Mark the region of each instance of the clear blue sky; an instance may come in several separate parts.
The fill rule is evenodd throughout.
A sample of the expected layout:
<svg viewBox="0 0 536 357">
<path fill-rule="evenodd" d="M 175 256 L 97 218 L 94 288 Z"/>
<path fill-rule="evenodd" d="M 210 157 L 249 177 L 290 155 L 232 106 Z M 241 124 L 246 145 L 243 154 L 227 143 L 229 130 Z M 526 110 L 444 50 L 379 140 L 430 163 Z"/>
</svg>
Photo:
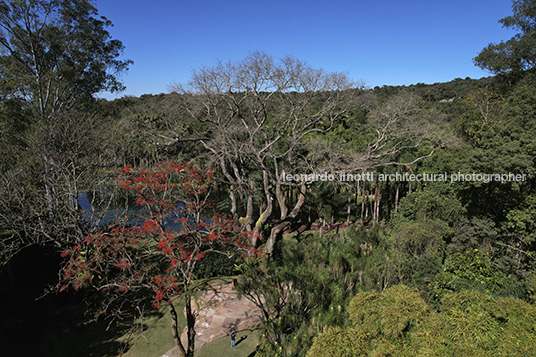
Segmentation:
<svg viewBox="0 0 536 357">
<path fill-rule="evenodd" d="M 214 65 L 216 61 L 240 61 L 251 51 L 263 51 L 278 57 L 293 55 L 307 62 L 314 67 L 332 71 L 346 71 L 352 79 L 365 81 L 370 86 L 445 82 L 458 78 L 479 78 L 490 75 L 473 65 L 472 58 L 489 43 L 508 39 L 515 33 L 501 27 L 497 20 L 512 14 L 511 0 L 335 0 L 326 1 L 308 0 L 187 0 L 97 0 L 96 5 L 100 15 L 106 16 L 115 26 L 109 29 L 113 38 L 121 40 L 125 46 L 124 58 L 133 60 L 134 64 L 122 78 L 128 89 L 118 95 L 103 94 L 102 97 L 110 99 L 121 96 L 166 93 L 168 85 L 174 82 L 187 83 L 192 69 Z"/>
</svg>

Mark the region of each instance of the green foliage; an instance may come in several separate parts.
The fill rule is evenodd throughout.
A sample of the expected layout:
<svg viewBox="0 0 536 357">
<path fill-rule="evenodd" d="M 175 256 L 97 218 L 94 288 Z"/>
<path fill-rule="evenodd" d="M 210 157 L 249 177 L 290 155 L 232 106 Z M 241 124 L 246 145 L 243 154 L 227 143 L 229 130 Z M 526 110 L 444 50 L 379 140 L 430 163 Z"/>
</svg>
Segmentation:
<svg viewBox="0 0 536 357">
<path fill-rule="evenodd" d="M 355 352 L 350 356 L 496 356 L 515 356 L 532 355 L 536 345 L 536 307 L 525 302 L 508 298 L 495 299 L 489 295 L 469 290 L 447 295 L 443 298 L 439 311 L 431 310 L 418 295 L 406 286 L 400 285 L 387 289 L 384 294 L 376 293 L 361 293 L 356 295 L 349 308 L 350 321 L 347 328 L 329 329 L 316 338 L 308 356 L 335 356 L 337 352 L 342 355 L 353 348 Z"/>
<path fill-rule="evenodd" d="M 107 184 L 102 168 L 106 166 L 116 168 L 113 156 L 106 149 L 110 136 L 108 123 L 96 110 L 95 94 L 104 91 L 118 91 L 124 88 L 118 76 L 131 62 L 118 59 L 124 49 L 121 41 L 113 40 L 107 30 L 112 22 L 99 15 L 91 0 L 45 0 L 25 1 L 0 1 L 0 183 L 10 189 L 0 191 L 0 229 L 16 232 L 10 239 L 0 239 L 0 262 L 4 263 L 23 248 L 34 244 L 51 245 L 60 250 L 80 243 L 85 235 L 96 229 L 96 225 L 89 224 L 83 217 L 77 201 L 84 191 L 101 191 Z"/>
<path fill-rule="evenodd" d="M 59 1 L 41 0 L 28 2 L 24 1 L 3 1 L 0 5 L 0 23 L 3 29 L 0 44 L 4 52 L 0 59 L 0 71 L 2 75 L 1 88 L 9 90 L 9 94 L 23 97 L 27 94 L 31 93 L 37 109 L 42 119 L 68 107 L 82 98 L 88 98 L 94 94 L 105 90 L 118 91 L 124 89 L 116 74 L 126 69 L 133 62 L 117 60 L 123 49 L 121 41 L 113 40 L 106 29 L 112 23 L 104 17 L 97 17 L 98 11 L 89 0 L 71 0 Z"/>
<path fill-rule="evenodd" d="M 27 137 L 28 132 L 34 120 L 31 115 L 31 111 L 27 109 L 25 101 L 15 98 L 11 98 L 0 103 L 0 152 L 2 159 L 0 162 L 0 172 L 4 172 L 14 167 L 21 163 L 26 163 L 27 159 L 24 154 L 29 145 Z"/>
<path fill-rule="evenodd" d="M 498 321 L 503 322 L 502 337 L 497 341 L 498 347 L 499 355 L 506 356 L 527 356 L 534 352 L 534 341 L 536 333 L 536 327 L 535 310 L 534 305 L 529 305 L 522 301 L 510 298 L 500 298 L 497 302 L 492 312 L 494 316 Z"/>
<path fill-rule="evenodd" d="M 464 110 L 463 114 L 457 117 L 455 125 L 462 134 L 466 136 L 470 140 L 477 141 L 481 139 L 481 133 L 486 130 L 489 130 L 501 120 L 501 113 L 504 103 L 504 98 L 500 95 L 487 87 L 478 89 L 476 92 L 464 99 Z"/>
<path fill-rule="evenodd" d="M 446 295 L 439 313 L 433 316 L 416 334 L 419 338 L 420 350 L 434 356 L 448 355 L 501 356 L 516 356 L 531 355 L 536 347 L 535 314 L 536 310 L 534 306 L 521 301 L 510 298 L 503 298 L 495 299 L 488 295 L 476 291 L 466 290 L 459 293 Z"/>
<path fill-rule="evenodd" d="M 374 88 L 374 92 L 380 101 L 396 94 L 403 90 L 409 90 L 415 93 L 430 103 L 444 100 L 445 102 L 439 103 L 442 111 L 450 112 L 454 110 L 459 110 L 458 98 L 464 98 L 480 88 L 484 88 L 493 82 L 493 77 L 487 77 L 476 80 L 468 77 L 464 79 L 458 78 L 448 82 L 429 84 L 419 83 L 407 86 L 383 86 Z"/>
<path fill-rule="evenodd" d="M 425 322 L 433 312 L 420 297 L 417 293 L 402 284 L 387 289 L 384 293 L 372 292 L 359 293 L 351 302 L 348 310 L 350 318 L 345 329 L 328 330 L 316 338 L 308 356 L 334 355 L 338 352 L 343 353 L 351 346 L 356 348 L 351 356 L 413 356 L 415 351 L 413 344 L 412 332 Z M 339 336 L 343 336 L 339 341 L 335 338 Z"/>
<path fill-rule="evenodd" d="M 507 276 L 502 272 L 494 267 L 489 256 L 489 252 L 483 253 L 477 249 L 473 249 L 462 253 L 455 253 L 450 255 L 444 264 L 443 270 L 432 284 L 434 292 L 434 299 L 438 300 L 449 292 L 457 292 L 467 290 L 473 290 L 480 291 L 484 293 L 502 296 L 514 296 L 518 298 L 525 298 L 527 289 L 524 283 L 520 282 L 514 277 L 509 275 Z"/>
<path fill-rule="evenodd" d="M 429 185 L 421 191 L 416 191 L 400 200 L 399 212 L 401 217 L 400 220 L 424 220 L 429 219 L 442 221 L 451 226 L 457 222 L 464 212 L 461 202 L 455 196 L 453 191 L 439 183 L 434 183 Z"/>
<path fill-rule="evenodd" d="M 375 292 L 363 293 L 358 294 L 351 302 L 348 309 L 350 320 L 354 326 L 359 326 L 365 330 L 368 337 L 377 337 L 381 336 L 385 339 L 393 341 L 404 340 L 408 332 L 425 318 L 430 313 L 430 309 L 415 291 L 404 285 L 397 285 L 387 289 L 383 294 Z"/>
<path fill-rule="evenodd" d="M 467 249 L 481 249 L 489 250 L 493 241 L 495 241 L 498 235 L 497 229 L 495 227 L 495 223 L 489 219 L 476 217 L 471 218 L 470 220 L 465 217 L 462 217 L 458 225 L 455 229 L 451 240 L 448 247 L 449 253 L 457 252 L 461 252 Z"/>
<path fill-rule="evenodd" d="M 376 289 L 388 281 L 389 265 L 385 263 L 387 253 L 384 248 L 385 238 L 379 226 L 370 230 L 353 228 L 338 234 L 326 233 L 322 236 L 314 234 L 306 234 L 295 239 L 284 239 L 276 251 L 280 253 L 268 261 L 247 259 L 239 268 L 243 279 L 238 285 L 238 293 L 254 302 L 263 310 L 265 317 L 262 328 L 261 344 L 257 353 L 261 356 L 304 356 L 312 342 L 312 338 L 320 331 L 327 327 L 344 325 L 348 318 L 346 308 L 350 300 L 357 291 Z"/>
<path fill-rule="evenodd" d="M 436 183 L 427 185 L 421 190 L 412 193 L 401 200 L 398 213 L 391 221 L 390 237 L 389 243 L 392 250 L 392 263 L 397 278 L 396 283 L 404 283 L 415 287 L 425 294 L 430 294 L 429 285 L 438 274 L 447 249 L 447 245 L 452 236 L 456 226 L 465 212 L 459 201 L 447 186 Z"/>
<path fill-rule="evenodd" d="M 496 74 L 502 74 L 512 72 L 517 72 L 533 68 L 536 62 L 536 55 L 533 50 L 536 46 L 536 5 L 533 0 L 513 0 L 513 15 L 505 17 L 499 21 L 504 27 L 520 31 L 506 42 L 501 41 L 499 44 L 490 44 L 480 52 L 478 56 L 474 58 L 474 63 L 481 68 L 492 72 Z"/>
<path fill-rule="evenodd" d="M 324 182 L 320 181 L 312 184 L 305 203 L 303 209 L 302 216 L 306 217 L 314 221 L 320 218 L 328 222 L 337 222 L 342 217 L 342 213 L 348 204 L 348 193 L 342 190 L 340 186 L 333 182 Z"/>
<path fill-rule="evenodd" d="M 306 355 L 309 357 L 343 357 L 366 356 L 369 349 L 369 345 L 367 341 L 363 336 L 363 331 L 359 329 L 344 329 L 339 327 L 329 328 L 326 332 L 316 337 L 313 345 Z"/>
<path fill-rule="evenodd" d="M 310 184 L 302 210 L 293 217 L 310 224 L 318 218 L 337 223 L 361 208 L 361 198 L 369 194 L 366 209 L 371 210 L 371 197 L 381 198 L 380 215 L 388 229 L 379 225 L 322 233 L 299 233 L 278 243 L 269 259 L 230 260 L 219 253 L 207 252 L 193 272 L 198 278 L 241 273 L 238 293 L 259 305 L 264 313 L 258 356 L 304 356 L 311 345 L 309 356 L 447 356 L 530 355 L 534 349 L 534 308 L 520 300 L 533 301 L 536 289 L 536 198 L 534 173 L 536 169 L 536 112 L 535 1 L 514 0 L 513 15 L 500 20 L 503 25 L 520 31 L 509 41 L 489 45 L 475 59 L 476 64 L 501 76 L 478 80 L 458 79 L 445 83 L 377 87 L 373 91 L 349 88 L 344 75 L 328 74 L 344 83 L 342 90 L 315 90 L 308 74 L 327 75 L 324 71 L 303 71 L 303 78 L 286 79 L 281 83 L 301 82 L 301 86 L 279 90 L 271 95 L 272 85 L 253 88 L 250 84 L 261 79 L 250 68 L 308 68 L 305 63 L 289 57 L 280 63 L 264 53 L 254 53 L 236 66 L 244 69 L 243 83 L 224 91 L 224 76 L 233 77 L 238 71 L 223 64 L 195 71 L 191 91 L 154 96 L 130 97 L 89 105 L 95 92 L 124 88 L 115 74 L 127 68 L 131 61 L 120 61 L 123 45 L 109 36 L 110 21 L 99 17 L 90 0 L 44 1 L 0 1 L 0 22 L 5 30 L 0 38 L 3 51 L 0 60 L 0 174 L 5 187 L 0 205 L 0 254 L 7 250 L 18 232 L 25 232 L 29 240 L 38 234 L 51 240 L 68 236 L 73 246 L 88 231 L 72 199 L 107 175 L 84 176 L 98 166 L 110 169 L 124 163 L 143 167 L 162 159 L 179 156 L 187 158 L 214 156 L 219 160 L 217 197 L 235 216 L 252 215 L 274 201 L 272 216 L 258 224 L 267 232 L 278 223 L 283 200 L 289 209 L 298 201 L 297 188 L 283 187 L 274 200 L 280 171 L 318 168 L 355 167 L 369 150 L 383 148 L 364 160 L 380 166 L 388 159 L 399 164 L 430 153 L 433 144 L 441 144 L 432 157 L 413 165 L 375 168 L 375 173 L 502 173 L 527 174 L 527 182 L 475 182 L 365 183 L 351 187 L 328 181 Z M 448 113 L 451 127 L 436 126 L 425 137 L 414 136 Z M 58 97 L 41 103 L 47 84 Z M 386 130 L 391 138 L 387 141 L 375 135 Z M 64 197 L 71 210 L 62 209 L 58 202 Z M 53 215 L 73 218 L 62 222 L 50 219 Z M 46 185 L 56 195 L 44 195 Z M 35 60 L 27 48 L 36 48 Z M 85 113 L 99 110 L 95 118 Z M 423 139 L 428 145 L 415 148 Z M 432 302 L 436 312 L 423 302 Z M 278 71 L 275 76 L 294 71 Z M 74 106 L 78 111 L 63 111 Z"/>
<path fill-rule="evenodd" d="M 518 238 L 517 240 L 521 241 L 528 245 L 533 244 L 536 240 L 536 195 L 531 195 L 526 197 L 522 204 L 516 209 L 509 211 L 506 216 L 507 221 L 506 224 L 506 231 L 510 232 Z"/>
<path fill-rule="evenodd" d="M 395 232 L 395 245 L 398 251 L 408 256 L 408 258 L 418 258 L 424 255 L 435 255 L 442 256 L 444 248 L 444 238 L 449 232 L 448 226 L 443 222 L 439 220 L 433 220 L 423 219 L 400 223 Z"/>
<path fill-rule="evenodd" d="M 238 255 L 233 255 L 230 258 L 228 255 L 213 251 L 208 251 L 205 255 L 203 260 L 199 261 L 196 266 L 194 272 L 195 276 L 199 279 L 216 277 L 227 276 L 231 276 L 235 275 L 235 265 L 238 263 L 239 259 Z"/>
<path fill-rule="evenodd" d="M 536 127 L 533 118 L 533 114 L 536 109 L 536 95 L 534 89 L 535 77 L 533 73 L 527 72 L 519 82 L 509 91 L 503 94 L 504 99 L 500 101 L 500 107 L 488 116 L 491 124 L 483 126 L 479 129 L 478 140 L 471 140 L 471 146 L 466 147 L 453 158 L 453 167 L 457 172 L 496 173 L 504 173 L 525 174 L 525 182 L 491 182 L 487 183 L 477 182 L 457 182 L 453 184 L 462 202 L 466 206 L 470 216 L 480 216 L 493 220 L 497 226 L 506 219 L 506 214 L 512 209 L 516 208 L 528 193 L 526 184 L 530 179 L 529 175 L 536 170 L 534 159 L 536 155 Z"/>
</svg>

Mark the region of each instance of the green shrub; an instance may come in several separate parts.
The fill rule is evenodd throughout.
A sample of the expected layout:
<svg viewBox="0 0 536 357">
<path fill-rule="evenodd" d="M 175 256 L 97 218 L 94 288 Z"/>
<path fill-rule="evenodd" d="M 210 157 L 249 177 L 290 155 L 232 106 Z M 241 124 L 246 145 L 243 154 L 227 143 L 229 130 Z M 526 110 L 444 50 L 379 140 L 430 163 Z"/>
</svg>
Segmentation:
<svg viewBox="0 0 536 357">
<path fill-rule="evenodd" d="M 358 329 L 345 329 L 338 327 L 328 329 L 325 333 L 324 333 L 316 337 L 313 344 L 306 357 L 346 357 L 367 356 L 367 352 L 369 349 L 369 345 L 364 332 Z"/>
<path fill-rule="evenodd" d="M 499 356 L 532 356 L 536 350 L 536 307 L 526 302 L 509 297 L 496 299 L 492 295 L 473 290 L 465 290 L 444 295 L 438 311 L 430 309 L 419 295 L 406 286 L 400 285 L 388 289 L 383 293 L 358 293 L 348 308 L 350 319 L 349 324 L 345 329 L 339 328 L 331 329 L 316 337 L 308 356 L 312 357 L 321 356 L 405 356 L 467 356 L 476 357 Z"/>
</svg>

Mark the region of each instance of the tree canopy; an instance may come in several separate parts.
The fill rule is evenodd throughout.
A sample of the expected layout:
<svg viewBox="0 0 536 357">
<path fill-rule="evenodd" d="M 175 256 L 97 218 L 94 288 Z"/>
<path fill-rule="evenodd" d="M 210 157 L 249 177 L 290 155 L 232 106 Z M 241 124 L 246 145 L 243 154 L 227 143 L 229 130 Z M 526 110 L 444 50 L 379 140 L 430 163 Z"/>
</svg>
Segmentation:
<svg viewBox="0 0 536 357">
<path fill-rule="evenodd" d="M 513 15 L 506 17 L 498 21 L 505 27 L 519 32 L 510 39 L 496 44 L 491 43 L 478 54 L 474 59 L 474 63 L 479 67 L 490 71 L 495 74 L 504 74 L 512 72 L 517 72 L 532 69 L 536 64 L 536 2 L 533 0 L 513 0 Z"/>
<path fill-rule="evenodd" d="M 112 23 L 104 17 L 97 18 L 97 10 L 89 0 L 57 0 L 23 1 L 15 0 L 8 2 L 4 1 L 0 2 L 0 26 L 1 30 L 0 43 L 4 53 L 0 58 L 0 63 L 3 95 L 22 96 L 35 103 L 42 119 L 71 106 L 78 100 L 106 90 L 120 92 L 124 87 L 116 76 L 133 62 L 118 59 L 123 49 L 122 42 L 112 39 L 107 29 Z"/>
<path fill-rule="evenodd" d="M 133 61 L 119 59 L 123 49 L 122 43 L 111 38 L 107 28 L 113 24 L 105 18 L 100 16 L 91 1 L 81 0 L 0 1 L 0 75 L 1 123 L 3 138 L 13 144 L 7 147 L 0 162 L 0 181 L 10 190 L 2 191 L 0 210 L 0 225 L 9 233 L 0 245 L 6 260 L 20 249 L 31 244 L 52 243 L 58 246 L 82 239 L 90 228 L 80 217 L 78 201 L 83 180 L 86 189 L 99 180 L 89 168 L 95 165 L 94 159 L 103 149 L 94 141 L 104 137 L 98 128 L 104 129 L 107 125 L 97 113 L 89 107 L 95 94 L 104 91 L 119 91 L 124 89 L 119 76 Z"/>
</svg>

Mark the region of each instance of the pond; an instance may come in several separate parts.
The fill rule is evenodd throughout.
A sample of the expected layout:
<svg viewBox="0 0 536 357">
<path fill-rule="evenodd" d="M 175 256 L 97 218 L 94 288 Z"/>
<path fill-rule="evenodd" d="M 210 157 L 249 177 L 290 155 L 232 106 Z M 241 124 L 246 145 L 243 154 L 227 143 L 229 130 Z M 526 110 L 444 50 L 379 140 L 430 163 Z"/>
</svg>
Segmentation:
<svg viewBox="0 0 536 357">
<path fill-rule="evenodd" d="M 94 207 L 88 194 L 84 192 L 79 194 L 78 203 L 82 211 L 83 218 L 87 221 L 90 226 L 95 227 L 102 227 L 117 222 L 123 223 L 128 216 L 127 224 L 133 226 L 140 225 L 143 221 L 147 211 L 143 207 L 138 205 L 125 207 L 109 207 L 105 210 Z M 180 211 L 183 206 L 183 202 L 178 202 L 176 212 L 173 212 L 168 219 L 164 221 L 165 228 L 169 229 L 178 233 L 182 227 L 178 219 L 184 216 Z M 208 218 L 204 220 L 208 222 Z"/>
</svg>

